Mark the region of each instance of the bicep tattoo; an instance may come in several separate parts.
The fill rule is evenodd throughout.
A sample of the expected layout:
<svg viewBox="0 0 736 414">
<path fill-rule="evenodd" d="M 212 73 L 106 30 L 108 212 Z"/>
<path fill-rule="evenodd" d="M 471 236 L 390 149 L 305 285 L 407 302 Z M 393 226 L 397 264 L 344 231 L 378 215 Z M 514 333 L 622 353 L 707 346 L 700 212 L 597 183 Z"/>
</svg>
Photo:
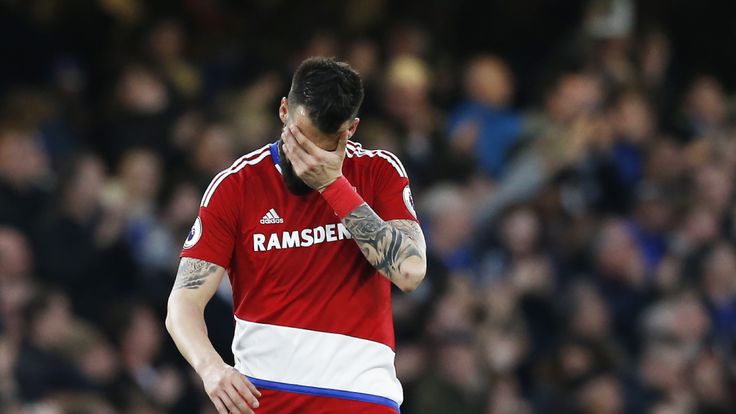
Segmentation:
<svg viewBox="0 0 736 414">
<path fill-rule="evenodd" d="M 212 263 L 203 260 L 184 257 L 181 261 L 174 284 L 173 289 L 174 290 L 185 288 L 186 289 L 198 289 L 205 283 L 207 278 L 216 272 L 218 266 Z"/>
<path fill-rule="evenodd" d="M 351 212 L 343 219 L 343 223 L 349 231 L 366 258 L 375 268 L 383 273 L 391 280 L 398 274 L 401 263 L 411 257 L 417 257 L 423 260 L 425 253 L 424 243 L 421 229 L 417 223 L 407 220 L 383 221 L 367 204 L 363 204 Z"/>
</svg>

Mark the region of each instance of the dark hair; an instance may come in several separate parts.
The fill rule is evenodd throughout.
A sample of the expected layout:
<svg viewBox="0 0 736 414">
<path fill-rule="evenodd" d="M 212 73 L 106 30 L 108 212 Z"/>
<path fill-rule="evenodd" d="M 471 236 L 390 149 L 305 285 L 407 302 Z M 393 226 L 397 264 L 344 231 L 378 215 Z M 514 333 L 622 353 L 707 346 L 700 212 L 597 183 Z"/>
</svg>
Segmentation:
<svg viewBox="0 0 736 414">
<path fill-rule="evenodd" d="M 338 61 L 334 58 L 318 57 L 310 57 L 301 63 L 294 74 L 289 95 L 290 105 L 304 105 L 312 122 L 324 133 L 335 133 L 343 123 L 356 115 L 364 97 L 362 81 L 358 73 L 346 63 Z"/>
</svg>

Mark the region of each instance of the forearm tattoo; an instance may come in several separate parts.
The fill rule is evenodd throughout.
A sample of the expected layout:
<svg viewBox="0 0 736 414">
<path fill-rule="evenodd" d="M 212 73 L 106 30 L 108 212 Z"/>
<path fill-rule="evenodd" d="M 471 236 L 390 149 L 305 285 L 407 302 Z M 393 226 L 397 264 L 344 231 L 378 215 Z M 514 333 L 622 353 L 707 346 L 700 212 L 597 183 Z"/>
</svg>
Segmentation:
<svg viewBox="0 0 736 414">
<path fill-rule="evenodd" d="M 203 260 L 188 258 L 182 258 L 179 267 L 173 289 L 174 290 L 185 288 L 186 289 L 197 289 L 202 286 L 210 275 L 214 274 L 218 266 Z"/>
<path fill-rule="evenodd" d="M 403 261 L 411 257 L 417 257 L 423 260 L 425 253 L 424 241 L 421 229 L 417 223 L 409 220 L 403 220 L 383 221 L 367 204 L 363 204 L 351 212 L 342 220 L 368 261 L 377 269 L 393 281 L 401 273 L 399 268 Z"/>
</svg>

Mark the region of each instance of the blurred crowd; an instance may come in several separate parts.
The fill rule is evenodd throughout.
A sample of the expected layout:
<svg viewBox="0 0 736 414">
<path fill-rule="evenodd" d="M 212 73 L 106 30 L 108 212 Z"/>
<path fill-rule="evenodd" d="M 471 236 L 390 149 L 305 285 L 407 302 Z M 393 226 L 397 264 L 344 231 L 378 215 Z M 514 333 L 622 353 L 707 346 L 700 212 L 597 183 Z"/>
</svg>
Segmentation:
<svg viewBox="0 0 736 414">
<path fill-rule="evenodd" d="M 518 36 L 527 50 L 546 51 L 533 57 L 512 53 L 496 35 L 516 25 L 543 21 L 507 5 L 507 29 L 448 23 L 462 16 L 475 23 L 470 2 L 408 2 L 424 20 L 413 21 L 403 16 L 409 6 L 378 0 L 325 2 L 324 10 L 305 2 L 201 0 L 146 2 L 142 0 L 1 0 L 0 5 L 0 379 L 0 413 L 101 413 L 106 414 L 213 413 L 199 381 L 168 339 L 162 322 L 182 243 L 196 215 L 201 195 L 212 177 L 240 155 L 279 137 L 277 103 L 287 93 L 292 70 L 309 55 L 338 56 L 360 72 L 367 92 L 356 139 L 366 147 L 387 149 L 399 155 L 408 171 L 429 250 L 429 275 L 416 292 L 394 295 L 397 373 L 405 388 L 404 414 L 639 413 L 643 414 L 736 413 L 736 114 L 723 77 L 677 58 L 679 34 L 638 17 L 642 9 L 628 0 L 574 1 L 544 17 L 540 38 Z M 210 338 L 227 361 L 233 329 L 228 286 L 223 285 L 206 311 Z M 718 54 L 719 47 L 707 46 L 702 55 Z M 537 6 L 545 2 L 525 0 L 519 4 Z M 459 38 L 451 33 L 489 35 Z"/>
</svg>

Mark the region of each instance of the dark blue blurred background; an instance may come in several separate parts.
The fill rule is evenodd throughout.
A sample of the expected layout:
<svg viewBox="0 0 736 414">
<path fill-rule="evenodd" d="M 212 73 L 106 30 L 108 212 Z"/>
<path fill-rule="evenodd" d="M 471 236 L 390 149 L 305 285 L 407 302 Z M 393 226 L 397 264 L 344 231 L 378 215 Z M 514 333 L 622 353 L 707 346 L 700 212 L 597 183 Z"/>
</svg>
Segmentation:
<svg viewBox="0 0 736 414">
<path fill-rule="evenodd" d="M 736 84 L 736 2 L 592 0 L 426 1 L 351 0 L 310 2 L 217 0 L 0 0 L 0 413 L 214 413 L 196 378 L 167 337 L 162 322 L 182 243 L 196 215 L 201 194 L 212 177 L 240 155 L 279 137 L 277 103 L 287 93 L 292 70 L 308 55 L 327 55 L 346 60 L 362 74 L 367 92 L 357 141 L 396 152 L 409 171 L 418 211 L 428 238 L 430 266 L 427 279 L 417 292 L 394 295 L 398 374 L 405 388 L 404 414 L 643 413 L 731 413 L 736 411 L 736 229 L 736 127 L 733 95 Z M 207 309 L 210 338 L 228 360 L 232 326 L 228 286 L 224 285 Z"/>
</svg>

